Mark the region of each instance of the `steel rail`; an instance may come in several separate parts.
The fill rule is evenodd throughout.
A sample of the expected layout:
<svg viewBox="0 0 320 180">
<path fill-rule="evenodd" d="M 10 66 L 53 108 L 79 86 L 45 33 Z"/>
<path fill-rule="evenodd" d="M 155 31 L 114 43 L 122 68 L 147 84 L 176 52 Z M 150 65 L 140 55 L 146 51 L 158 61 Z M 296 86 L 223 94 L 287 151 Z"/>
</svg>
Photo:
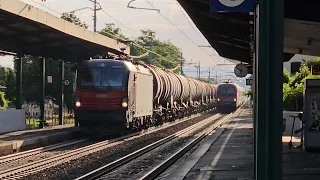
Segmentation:
<svg viewBox="0 0 320 180">
<path fill-rule="evenodd" d="M 137 132 L 120 137 L 109 140 L 102 141 L 100 142 L 83 147 L 60 154 L 43 159 L 24 164 L 19 166 L 4 170 L 0 172 L 0 179 L 5 178 L 11 178 L 18 179 L 32 174 L 40 171 L 69 161 L 73 159 L 79 158 L 92 153 L 97 152 L 106 148 L 113 143 L 130 138 L 137 136 L 138 137 L 158 131 L 192 119 L 206 113 L 207 112 L 202 112 L 204 113 L 199 113 L 186 118 L 182 120 L 172 123 L 173 122 L 166 123 L 159 127 L 153 127 L 149 129 Z"/>
<path fill-rule="evenodd" d="M 223 120 L 219 122 L 211 128 L 208 130 L 200 134 L 201 135 L 192 140 L 186 145 L 164 161 L 160 164 L 147 173 L 142 177 L 138 180 L 149 180 L 154 179 L 157 177 L 172 165 L 178 160 L 192 148 L 196 145 L 198 144 L 205 138 L 219 127 L 226 123 L 228 121 L 233 117 L 237 116 L 240 112 L 241 112 L 240 107 L 237 111 L 232 114 L 231 114 Z M 220 133 L 219 137 L 221 135 Z"/>
<path fill-rule="evenodd" d="M 127 155 L 119 159 L 101 167 L 82 176 L 74 180 L 91 180 L 99 177 L 110 172 L 115 169 L 129 162 L 134 159 L 135 159 L 148 152 L 160 146 L 177 138 L 182 135 L 201 127 L 202 127 L 210 122 L 215 121 L 223 117 L 225 117 L 219 114 L 216 114 L 216 115 L 201 121 L 178 132 L 157 141 L 134 152 Z"/>
<path fill-rule="evenodd" d="M 32 156 L 46 152 L 52 151 L 58 149 L 81 143 L 89 140 L 87 139 L 82 139 L 78 140 L 60 143 L 38 148 L 25 151 L 17 153 L 12 154 L 5 156 L 0 157 L 0 166 L 11 162 L 14 161 Z"/>
</svg>

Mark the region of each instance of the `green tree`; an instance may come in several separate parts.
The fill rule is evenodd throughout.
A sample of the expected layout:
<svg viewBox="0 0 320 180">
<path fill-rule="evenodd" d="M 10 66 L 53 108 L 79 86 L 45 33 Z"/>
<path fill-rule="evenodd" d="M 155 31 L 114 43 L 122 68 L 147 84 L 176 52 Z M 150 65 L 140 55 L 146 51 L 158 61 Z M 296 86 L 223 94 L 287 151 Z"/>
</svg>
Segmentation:
<svg viewBox="0 0 320 180">
<path fill-rule="evenodd" d="M 181 50 L 169 41 L 163 41 L 157 40 L 155 39 L 156 35 L 154 31 L 148 30 L 141 30 L 141 34 L 137 39 L 137 43 L 142 46 L 143 46 L 147 49 L 149 49 L 150 45 L 152 45 L 152 51 L 158 54 L 160 55 L 158 55 L 152 54 L 152 64 L 161 68 L 168 69 L 172 69 L 178 66 L 180 63 Z M 136 56 L 145 53 L 146 50 L 139 48 L 137 48 L 133 50 L 132 55 Z M 149 58 L 149 56 L 144 56 L 146 57 L 141 58 L 142 61 L 147 62 L 148 62 Z M 177 71 L 181 70 L 179 68 Z"/>
<path fill-rule="evenodd" d="M 293 76 L 291 78 L 285 70 L 283 76 L 284 81 L 283 88 L 283 103 L 284 109 L 289 110 L 302 110 L 303 102 L 303 91 L 305 79 L 320 79 L 320 76 L 312 75 L 311 76 L 310 67 L 311 65 L 317 62 L 320 62 L 320 58 L 315 58 L 317 59 L 313 61 L 309 60 L 304 60 L 301 64 L 299 71 Z"/>
<path fill-rule="evenodd" d="M 14 70 L 10 68 L 2 67 L 0 65 L 0 73 L 1 71 L 0 80 L 0 84 L 7 87 L 5 92 L 6 96 L 5 97 L 9 102 L 10 103 L 14 101 L 15 99 L 15 92 L 16 86 L 15 82 L 16 82 L 15 74 Z"/>
<path fill-rule="evenodd" d="M 252 96 L 253 94 L 252 90 L 247 90 L 249 91 L 245 92 L 245 95 L 248 96 Z"/>
<path fill-rule="evenodd" d="M 118 41 L 129 40 L 126 36 L 121 33 L 121 29 L 117 27 L 116 28 L 114 23 L 106 23 L 104 28 L 97 32 L 100 33 L 102 35 L 106 36 L 110 38 L 120 40 Z"/>
<path fill-rule="evenodd" d="M 151 30 L 147 29 L 145 30 L 141 30 L 141 35 L 136 39 L 135 43 L 145 48 L 143 49 L 135 45 L 131 45 L 131 55 L 135 56 L 139 56 L 143 54 L 148 50 L 150 46 L 150 41 L 152 45 L 152 51 L 160 55 L 151 54 L 152 58 L 152 64 L 158 67 L 166 69 L 173 69 L 179 66 L 180 62 L 181 50 L 169 41 L 161 41 L 156 39 L 156 33 Z M 121 29 L 117 27 L 112 23 L 107 23 L 105 28 L 104 28 L 98 32 L 103 35 L 114 39 L 118 39 L 120 41 L 126 41 L 123 43 L 128 45 L 131 43 L 128 37 L 121 33 Z M 148 62 L 150 56 L 145 56 L 139 59 L 140 61 Z M 174 72 L 179 72 L 181 68 L 177 68 Z"/>
<path fill-rule="evenodd" d="M 283 83 L 288 83 L 290 79 L 290 75 L 288 71 L 286 70 L 284 70 L 283 73 Z"/>
<path fill-rule="evenodd" d="M 79 19 L 74 13 L 75 12 L 71 12 L 67 13 L 63 13 L 61 17 L 61 18 L 65 20 L 81 27 L 84 27 L 86 30 L 88 27 L 88 25 L 84 22 Z"/>
<path fill-rule="evenodd" d="M 5 93 L 4 92 L 0 92 L 0 109 L 6 109 L 8 107 L 8 103 L 6 99 L 5 98 Z"/>
</svg>

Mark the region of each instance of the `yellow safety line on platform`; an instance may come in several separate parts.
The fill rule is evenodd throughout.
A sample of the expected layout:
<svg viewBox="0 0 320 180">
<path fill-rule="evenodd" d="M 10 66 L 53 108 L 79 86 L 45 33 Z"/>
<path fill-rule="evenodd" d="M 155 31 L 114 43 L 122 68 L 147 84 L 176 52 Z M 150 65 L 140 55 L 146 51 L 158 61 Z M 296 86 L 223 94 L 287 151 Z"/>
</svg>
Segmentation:
<svg viewBox="0 0 320 180">
<path fill-rule="evenodd" d="M 234 127 L 231 132 L 228 135 L 224 141 L 217 154 L 214 158 L 210 165 L 210 168 L 214 169 L 218 162 L 228 142 L 232 135 L 235 130 L 235 128 Z M 210 178 L 210 177 L 212 173 L 212 171 L 202 171 L 198 177 L 197 180 L 211 179 Z M 238 116 L 241 113 L 239 112 L 244 112 L 239 110 L 241 109 L 242 110 L 243 105 L 238 109 L 239 111 L 234 117 Z M 238 125 L 239 121 L 235 124 L 235 127 Z"/>
</svg>

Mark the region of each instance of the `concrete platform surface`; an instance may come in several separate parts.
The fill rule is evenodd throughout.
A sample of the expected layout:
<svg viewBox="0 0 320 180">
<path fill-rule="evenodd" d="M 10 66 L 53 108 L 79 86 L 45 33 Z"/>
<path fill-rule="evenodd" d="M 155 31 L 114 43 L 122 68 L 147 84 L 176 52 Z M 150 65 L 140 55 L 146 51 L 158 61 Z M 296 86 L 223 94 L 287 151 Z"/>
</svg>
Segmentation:
<svg viewBox="0 0 320 180">
<path fill-rule="evenodd" d="M 231 119 L 229 124 L 226 124 L 220 128 L 214 133 L 205 139 L 195 151 L 185 160 L 181 163 L 179 167 L 172 172 L 166 179 L 175 180 L 181 179 L 192 180 L 204 180 L 208 179 L 217 180 L 252 180 L 254 175 L 254 165 L 253 142 L 253 122 L 250 109 L 244 109 L 239 112 L 239 115 Z"/>
<path fill-rule="evenodd" d="M 54 126 L 50 128 L 46 128 L 33 130 L 26 130 L 7 133 L 0 135 L 0 156 L 10 154 L 21 150 L 49 145 L 51 144 L 69 140 L 79 135 L 79 131 L 80 129 L 76 127 L 72 124 L 67 124 L 69 125 L 64 125 Z"/>
<path fill-rule="evenodd" d="M 295 148 L 289 149 L 287 143 L 283 143 L 283 180 L 319 180 L 320 178 L 320 152 L 307 152 L 303 150 L 297 149 Z"/>
</svg>

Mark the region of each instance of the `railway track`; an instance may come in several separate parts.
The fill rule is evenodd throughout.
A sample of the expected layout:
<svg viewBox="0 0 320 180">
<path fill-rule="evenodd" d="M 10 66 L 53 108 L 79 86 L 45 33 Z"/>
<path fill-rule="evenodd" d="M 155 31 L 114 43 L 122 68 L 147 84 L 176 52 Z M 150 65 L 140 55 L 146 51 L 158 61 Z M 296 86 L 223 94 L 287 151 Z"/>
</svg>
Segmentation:
<svg viewBox="0 0 320 180">
<path fill-rule="evenodd" d="M 213 128 L 201 133 L 198 137 L 190 141 L 190 142 L 175 153 L 160 164 L 148 172 L 142 177 L 138 180 L 148 180 L 157 178 L 162 173 L 166 170 L 177 161 L 192 148 L 199 143 L 210 134 L 214 133 L 214 132 L 217 128 L 221 126 L 225 123 L 232 117 L 234 117 L 241 113 L 241 109 L 239 108 L 235 113 L 228 116 L 227 118 L 213 126 Z"/>
<path fill-rule="evenodd" d="M 138 158 L 164 144 L 169 143 L 178 137 L 182 135 L 190 133 L 190 131 L 196 131 L 209 124 L 213 121 L 215 121 L 213 125 L 212 125 L 203 132 L 197 135 L 197 137 L 188 143 L 182 148 L 167 159 L 161 163 L 153 169 L 146 173 L 140 180 L 154 179 L 167 169 L 192 148 L 199 143 L 208 135 L 212 133 L 216 129 L 226 123 L 231 118 L 239 114 L 241 108 L 235 112 L 224 116 L 221 115 L 212 117 L 204 120 L 174 134 L 149 145 L 134 152 L 122 158 L 108 164 L 99 168 L 80 177 L 75 180 L 85 180 L 100 179 L 98 180 L 108 179 L 108 174 L 115 171 L 129 162 L 133 161 L 133 160 Z M 125 169 L 129 167 L 124 167 Z"/>
<path fill-rule="evenodd" d="M 154 127 L 149 129 L 127 135 L 109 140 L 102 141 L 97 143 L 76 149 L 63 153 L 56 155 L 43 159 L 21 165 L 1 171 L 0 172 L 0 179 L 19 179 L 35 173 L 40 171 L 69 161 L 73 159 L 79 158 L 104 149 L 111 145 L 123 140 L 135 137 L 136 136 L 140 136 L 158 131 L 162 129 L 167 128 L 191 119 L 201 116 L 201 114 L 197 114 L 179 121 L 175 122 L 167 123 L 162 126 L 158 127 Z M 73 142 L 67 143 L 63 143 L 35 149 L 6 156 L 0 158 L 0 166 L 13 161 L 40 154 L 43 152 L 50 151 L 78 143 L 86 141 L 84 140 L 80 140 Z"/>
<path fill-rule="evenodd" d="M 158 147 L 192 131 L 195 131 L 209 124 L 213 121 L 215 121 L 214 127 L 209 130 L 204 132 L 197 138 L 191 142 L 185 147 L 175 154 L 175 156 L 156 169 L 146 175 L 143 179 L 148 179 L 151 177 L 153 178 L 163 171 L 168 165 L 175 161 L 178 157 L 182 155 L 191 148 L 198 143 L 208 134 L 214 129 L 220 126 L 230 119 L 234 114 L 230 114 L 223 116 L 225 115 L 216 114 L 216 115 L 201 121 L 191 126 L 176 133 L 171 135 L 151 144 L 121 158 L 86 174 L 76 179 L 77 180 L 81 180 L 104 179 L 108 179 L 103 177 L 104 176 L 120 167 L 133 160 L 153 150 Z"/>
<path fill-rule="evenodd" d="M 78 144 L 84 142 L 88 141 L 88 139 L 81 139 L 79 140 L 66 142 L 43 147 L 38 148 L 25 151 L 17 153 L 12 154 L 5 156 L 0 157 L 0 166 L 2 166 L 8 163 L 33 156 L 41 154 L 41 153 L 53 151 L 59 149 L 70 146 Z"/>
</svg>

